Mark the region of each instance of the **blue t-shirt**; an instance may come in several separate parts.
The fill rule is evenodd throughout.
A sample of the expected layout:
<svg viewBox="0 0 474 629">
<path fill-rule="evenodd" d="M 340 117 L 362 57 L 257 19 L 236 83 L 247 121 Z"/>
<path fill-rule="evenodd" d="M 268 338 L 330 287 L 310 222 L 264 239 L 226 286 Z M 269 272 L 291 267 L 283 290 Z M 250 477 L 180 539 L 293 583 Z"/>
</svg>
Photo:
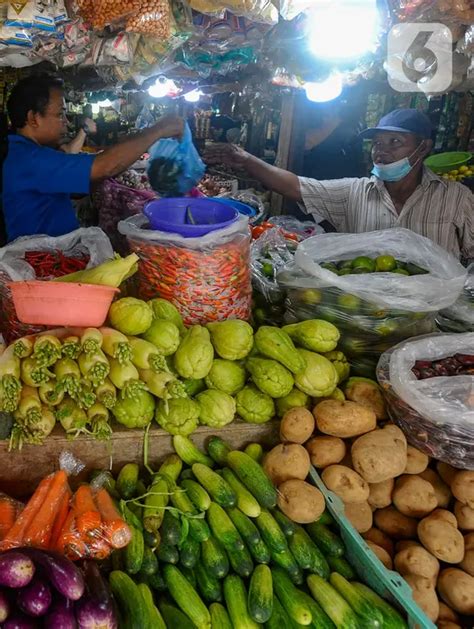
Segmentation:
<svg viewBox="0 0 474 629">
<path fill-rule="evenodd" d="M 3 166 L 3 209 L 9 242 L 20 236 L 42 234 L 53 236 L 60 236 L 77 229 L 79 225 L 70 198 L 70 194 L 89 194 L 91 172 L 94 156 L 85 154 L 69 154 L 40 145 L 20 135 L 9 135 L 8 154 Z"/>
</svg>

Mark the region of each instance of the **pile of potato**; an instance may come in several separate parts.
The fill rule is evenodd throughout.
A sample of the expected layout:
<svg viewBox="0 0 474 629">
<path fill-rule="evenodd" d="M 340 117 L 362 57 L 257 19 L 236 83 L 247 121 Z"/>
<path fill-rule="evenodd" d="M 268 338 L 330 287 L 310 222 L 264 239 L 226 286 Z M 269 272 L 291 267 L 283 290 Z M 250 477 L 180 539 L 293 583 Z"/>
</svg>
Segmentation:
<svg viewBox="0 0 474 629">
<path fill-rule="evenodd" d="M 474 471 L 458 471 L 446 464 L 433 462 L 423 453 L 408 444 L 402 431 L 388 421 L 382 395 L 376 383 L 360 380 L 345 391 L 346 401 L 327 399 L 319 402 L 311 412 L 303 408 L 293 408 L 286 413 L 281 422 L 280 435 L 283 442 L 266 455 L 264 468 L 277 485 L 292 479 L 305 480 L 310 462 L 318 469 L 327 488 L 339 496 L 344 503 L 346 515 L 387 568 L 397 570 L 411 586 L 414 599 L 437 626 L 444 629 L 455 629 L 461 627 L 459 615 L 474 616 Z"/>
</svg>

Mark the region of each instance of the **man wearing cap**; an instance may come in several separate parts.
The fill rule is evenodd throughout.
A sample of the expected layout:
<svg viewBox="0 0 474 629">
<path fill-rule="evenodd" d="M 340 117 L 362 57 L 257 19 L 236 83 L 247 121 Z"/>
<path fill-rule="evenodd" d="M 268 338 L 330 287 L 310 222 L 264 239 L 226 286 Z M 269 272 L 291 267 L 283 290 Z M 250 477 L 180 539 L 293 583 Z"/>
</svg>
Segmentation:
<svg viewBox="0 0 474 629">
<path fill-rule="evenodd" d="M 362 136 L 372 138 L 372 177 L 323 180 L 307 179 L 269 165 L 235 146 L 219 148 L 213 152 L 208 161 L 223 161 L 246 170 L 252 178 L 256 179 L 268 188 L 302 204 L 304 211 L 331 222 L 339 232 L 358 233 L 394 227 L 404 227 L 429 238 L 457 257 L 466 260 L 474 259 L 474 196 L 465 185 L 440 178 L 423 165 L 423 160 L 431 152 L 433 144 L 431 139 L 432 127 L 428 116 L 414 109 L 396 109 L 382 118 L 377 127 L 364 131 Z"/>
</svg>

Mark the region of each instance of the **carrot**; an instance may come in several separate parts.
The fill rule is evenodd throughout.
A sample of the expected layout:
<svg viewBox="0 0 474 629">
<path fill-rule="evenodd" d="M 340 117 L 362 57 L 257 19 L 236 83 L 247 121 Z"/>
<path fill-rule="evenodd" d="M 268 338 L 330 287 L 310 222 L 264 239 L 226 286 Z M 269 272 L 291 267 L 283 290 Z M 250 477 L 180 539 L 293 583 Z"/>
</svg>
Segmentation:
<svg viewBox="0 0 474 629">
<path fill-rule="evenodd" d="M 24 540 L 25 544 L 41 548 L 46 548 L 49 543 L 54 523 L 62 503 L 64 494 L 68 491 L 67 475 L 63 470 L 59 470 L 54 474 L 46 497 L 38 512 L 25 533 Z"/>
<path fill-rule="evenodd" d="M 19 516 L 3 540 L 0 544 L 0 550 L 6 550 L 24 545 L 24 541 L 25 534 L 41 508 L 48 494 L 53 478 L 52 476 L 48 476 L 41 481 L 36 490 Z"/>
<path fill-rule="evenodd" d="M 73 502 L 73 507 L 76 518 L 76 526 L 81 536 L 90 537 L 98 536 L 100 534 L 102 523 L 101 515 L 94 502 L 91 489 L 89 485 L 82 485 L 76 492 Z"/>
<path fill-rule="evenodd" d="M 122 548 L 128 545 L 131 540 L 132 534 L 130 529 L 122 518 L 111 497 L 105 489 L 100 489 L 95 496 L 95 501 L 101 515 L 104 524 L 103 528 L 105 536 L 110 544 L 114 548 Z"/>
<path fill-rule="evenodd" d="M 112 549 L 105 539 L 94 539 L 88 547 L 89 553 L 89 558 L 97 560 L 103 560 L 107 558 L 112 553 Z"/>
<path fill-rule="evenodd" d="M 71 509 L 69 513 L 59 536 L 56 546 L 56 550 L 71 560 L 75 560 L 82 559 L 87 557 L 87 548 L 86 543 L 82 540 L 80 535 L 76 528 L 76 524 L 74 511 Z"/>
<path fill-rule="evenodd" d="M 17 506 L 15 502 L 12 499 L 5 495 L 0 498 L 0 539 L 3 539 L 8 531 L 12 528 L 16 518 Z"/>
<path fill-rule="evenodd" d="M 67 519 L 68 515 L 70 511 L 70 505 L 71 491 L 68 489 L 64 495 L 57 515 L 55 519 L 53 527 L 51 532 L 51 536 L 49 545 L 48 545 L 50 549 L 55 549 L 57 545 L 61 532 Z"/>
</svg>

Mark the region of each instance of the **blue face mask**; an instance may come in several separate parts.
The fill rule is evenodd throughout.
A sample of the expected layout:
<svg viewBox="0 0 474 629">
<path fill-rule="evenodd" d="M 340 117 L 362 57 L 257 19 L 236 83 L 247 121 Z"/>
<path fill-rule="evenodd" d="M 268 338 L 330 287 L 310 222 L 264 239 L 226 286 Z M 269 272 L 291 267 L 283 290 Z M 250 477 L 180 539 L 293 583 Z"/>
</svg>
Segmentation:
<svg viewBox="0 0 474 629">
<path fill-rule="evenodd" d="M 419 149 L 422 143 L 421 143 L 410 156 L 388 164 L 374 164 L 371 173 L 375 176 L 383 181 L 390 182 L 394 182 L 399 181 L 408 175 L 421 158 L 420 158 L 412 165 L 409 160 Z"/>
</svg>

